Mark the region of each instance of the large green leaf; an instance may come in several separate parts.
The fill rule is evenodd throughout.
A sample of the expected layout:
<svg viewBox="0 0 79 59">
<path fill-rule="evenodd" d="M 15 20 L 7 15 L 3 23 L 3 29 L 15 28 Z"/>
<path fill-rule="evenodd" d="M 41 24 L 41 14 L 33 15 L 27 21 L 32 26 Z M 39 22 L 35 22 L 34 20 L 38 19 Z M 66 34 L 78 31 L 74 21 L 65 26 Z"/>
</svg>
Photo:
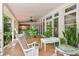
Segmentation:
<svg viewBox="0 0 79 59">
<path fill-rule="evenodd" d="M 79 37 L 77 37 L 78 33 L 77 35 L 77 30 L 75 26 L 73 25 L 74 26 L 69 26 L 63 33 L 64 38 L 66 39 L 68 44 L 72 46 L 77 47 L 79 42 Z"/>
</svg>

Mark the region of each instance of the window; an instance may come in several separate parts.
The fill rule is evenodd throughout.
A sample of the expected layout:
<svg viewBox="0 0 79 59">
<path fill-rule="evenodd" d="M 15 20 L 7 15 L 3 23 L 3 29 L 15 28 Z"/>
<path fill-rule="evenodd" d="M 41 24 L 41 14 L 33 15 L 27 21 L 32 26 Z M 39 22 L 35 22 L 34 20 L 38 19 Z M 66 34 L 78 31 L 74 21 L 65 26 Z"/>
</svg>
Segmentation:
<svg viewBox="0 0 79 59">
<path fill-rule="evenodd" d="M 54 37 L 58 37 L 58 18 L 57 18 L 55 19 L 54 20 Z"/>
<path fill-rule="evenodd" d="M 50 16 L 45 19 L 48 20 L 52 18 L 52 16 Z"/>
<path fill-rule="evenodd" d="M 70 11 L 76 9 L 76 5 L 74 5 L 70 7 L 66 9 L 65 8 L 65 13 Z"/>
<path fill-rule="evenodd" d="M 65 20 L 64 19 L 65 27 L 66 28 L 72 25 L 76 26 L 76 12 L 69 14 L 64 16 L 64 18 Z"/>
<path fill-rule="evenodd" d="M 44 36 L 45 28 L 45 19 L 43 19 L 43 34 Z"/>
<path fill-rule="evenodd" d="M 59 13 L 55 13 L 54 17 L 59 16 Z"/>
</svg>

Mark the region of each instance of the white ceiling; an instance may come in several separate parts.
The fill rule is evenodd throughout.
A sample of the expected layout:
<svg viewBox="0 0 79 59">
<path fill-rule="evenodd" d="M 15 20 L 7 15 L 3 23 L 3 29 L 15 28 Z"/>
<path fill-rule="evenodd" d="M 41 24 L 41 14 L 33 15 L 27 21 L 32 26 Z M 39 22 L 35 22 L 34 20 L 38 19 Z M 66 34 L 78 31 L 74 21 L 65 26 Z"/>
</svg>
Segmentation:
<svg viewBox="0 0 79 59">
<path fill-rule="evenodd" d="M 29 20 L 30 16 L 33 16 L 34 19 L 38 19 L 45 15 L 52 10 L 53 10 L 62 5 L 62 3 L 9 3 L 7 4 L 14 14 L 18 21 L 25 21 Z"/>
</svg>

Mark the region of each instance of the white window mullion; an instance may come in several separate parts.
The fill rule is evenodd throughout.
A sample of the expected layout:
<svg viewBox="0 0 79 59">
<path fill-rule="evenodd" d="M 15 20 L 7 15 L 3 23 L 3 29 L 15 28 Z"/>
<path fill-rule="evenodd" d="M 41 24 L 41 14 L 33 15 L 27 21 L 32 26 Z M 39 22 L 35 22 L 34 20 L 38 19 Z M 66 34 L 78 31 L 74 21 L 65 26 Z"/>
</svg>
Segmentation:
<svg viewBox="0 0 79 59">
<path fill-rule="evenodd" d="M 52 29 L 53 27 L 52 32 L 52 36 L 54 36 L 54 15 L 52 15 Z"/>
<path fill-rule="evenodd" d="M 59 9 L 59 18 L 58 23 L 58 27 L 59 31 L 58 29 L 59 34 L 58 32 L 60 38 L 63 37 L 63 33 L 61 33 L 65 30 L 64 17 L 64 10 L 63 7 L 60 11 Z"/>
<path fill-rule="evenodd" d="M 77 4 L 76 16 L 76 22 L 78 31 L 79 33 L 79 4 Z"/>
</svg>

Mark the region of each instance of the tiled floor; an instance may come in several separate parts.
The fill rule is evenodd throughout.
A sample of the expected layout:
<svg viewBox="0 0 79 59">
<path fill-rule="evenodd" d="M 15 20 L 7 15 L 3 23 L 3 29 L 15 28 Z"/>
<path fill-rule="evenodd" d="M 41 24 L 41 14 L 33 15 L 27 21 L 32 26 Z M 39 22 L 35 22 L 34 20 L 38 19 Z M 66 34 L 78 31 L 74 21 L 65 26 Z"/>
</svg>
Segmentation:
<svg viewBox="0 0 79 59">
<path fill-rule="evenodd" d="M 4 49 L 4 55 L 6 55 L 10 56 L 8 55 L 13 56 L 24 56 L 24 54 L 18 42 L 19 41 L 17 41 L 15 46 L 12 47 L 11 43 L 9 47 Z M 39 49 L 39 56 L 49 56 L 53 55 L 54 51 L 54 48 L 52 44 L 48 44 L 47 47 L 47 51 L 44 51 L 44 47 L 43 47 Z M 28 42 L 30 43 L 33 42 L 29 40 Z"/>
</svg>

